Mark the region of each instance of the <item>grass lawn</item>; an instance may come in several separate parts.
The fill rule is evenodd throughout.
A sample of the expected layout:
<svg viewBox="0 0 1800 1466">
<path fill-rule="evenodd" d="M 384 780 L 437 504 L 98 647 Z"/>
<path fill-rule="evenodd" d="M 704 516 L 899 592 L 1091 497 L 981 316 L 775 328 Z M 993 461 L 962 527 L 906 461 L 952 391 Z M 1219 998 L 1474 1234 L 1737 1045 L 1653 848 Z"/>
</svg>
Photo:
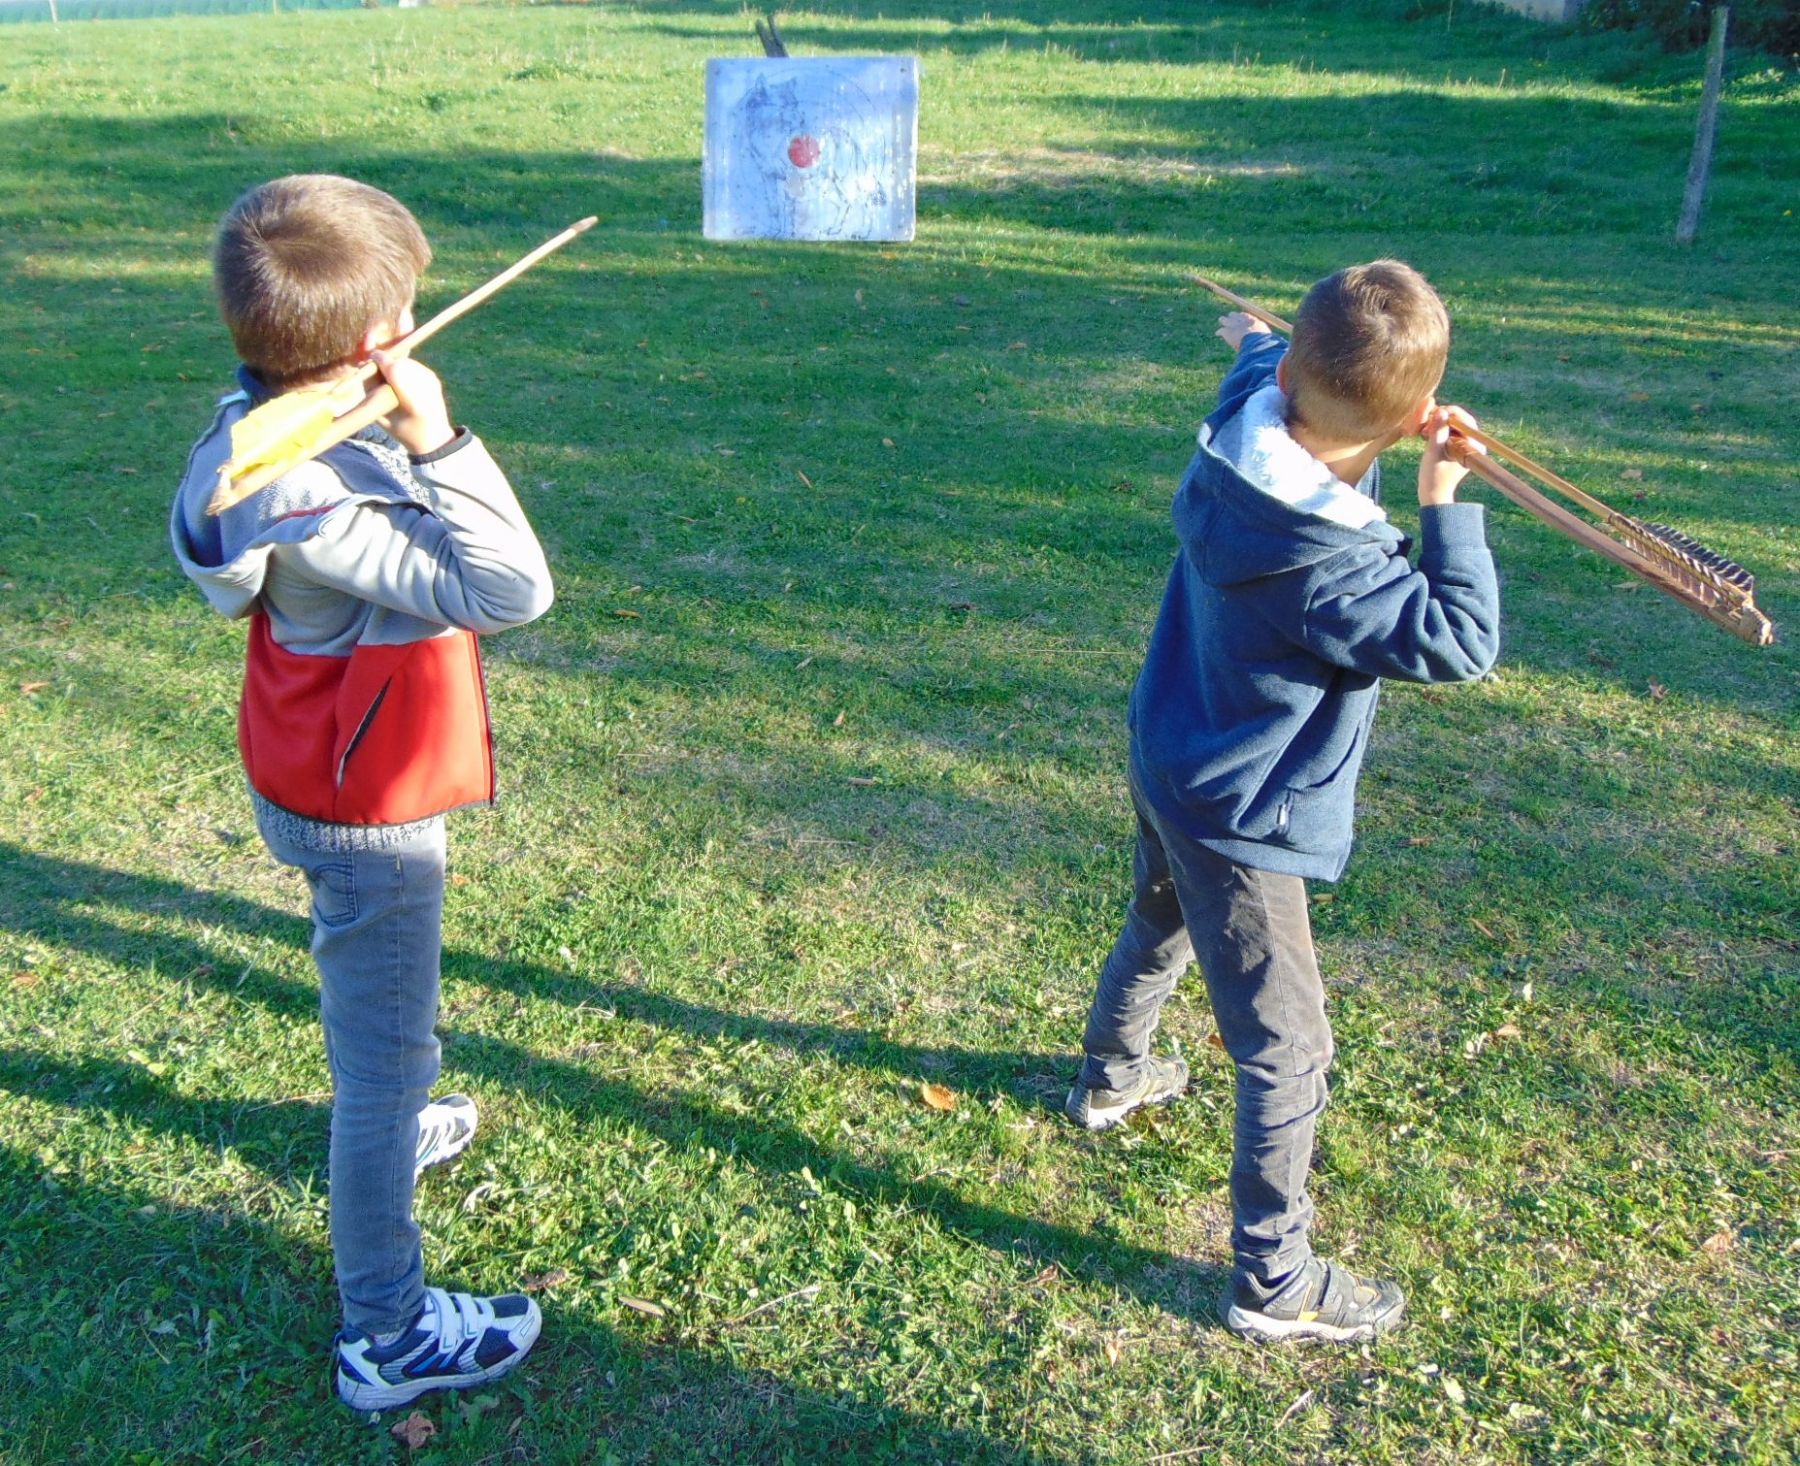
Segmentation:
<svg viewBox="0 0 1800 1466">
<path fill-rule="evenodd" d="M 1508 613 L 1501 668 L 1463 689 L 1390 689 L 1364 783 L 1357 856 L 1313 907 L 1341 1051 L 1316 1168 L 1320 1247 L 1408 1288 L 1410 1326 L 1361 1352 L 1257 1350 L 1213 1322 L 1225 1262 L 1231 1085 L 1197 978 L 1171 1002 L 1164 1031 L 1196 1064 L 1188 1100 L 1101 1138 L 1058 1122 L 1092 982 L 1129 892 L 1123 709 L 1174 545 L 1166 507 L 1226 361 L 1195 267 L 1290 313 L 1306 283 L 1344 262 L 1397 252 L 1440 284 L 1459 328 L 1446 395 L 1620 507 L 1675 524 L 1751 567 L 1775 621 L 1800 630 L 1792 432 L 1800 274 L 1800 82 L 1737 57 L 1701 243 L 1672 246 L 1700 64 L 1457 9 L 1408 24 L 1325 11 L 1179 3 L 868 0 L 783 20 L 796 53 L 916 51 L 924 66 L 918 242 L 890 247 L 712 246 L 699 236 L 702 62 L 752 48 L 736 5 L 676 0 L 630 6 L 344 12 L 7 27 L 0 110 L 0 1308 L 0 1461 L 1784 1462 L 1800 1447 L 1800 680 L 1791 644 L 1753 651 L 1500 502 L 1490 517 Z M 434 308 L 581 213 L 604 223 L 427 354 L 519 484 L 558 571 L 557 608 L 490 646 L 504 803 L 454 821 L 445 960 L 444 1085 L 479 1097 L 483 1136 L 419 1192 L 430 1277 L 457 1288 L 538 1287 L 545 1339 L 503 1388 L 424 1405 L 438 1435 L 415 1452 L 331 1400 L 325 1362 L 335 1320 L 323 1178 L 328 1098 L 300 885 L 261 850 L 233 759 L 242 630 L 206 610 L 166 548 L 168 495 L 232 363 L 205 272 L 212 224 L 243 186 L 319 168 L 367 178 L 413 205 L 439 251 L 421 304 Z M 1410 525 L 1412 456 L 1395 451 L 1389 501 Z M 948 1114 L 920 1103 L 923 1082 L 955 1091 Z"/>
</svg>

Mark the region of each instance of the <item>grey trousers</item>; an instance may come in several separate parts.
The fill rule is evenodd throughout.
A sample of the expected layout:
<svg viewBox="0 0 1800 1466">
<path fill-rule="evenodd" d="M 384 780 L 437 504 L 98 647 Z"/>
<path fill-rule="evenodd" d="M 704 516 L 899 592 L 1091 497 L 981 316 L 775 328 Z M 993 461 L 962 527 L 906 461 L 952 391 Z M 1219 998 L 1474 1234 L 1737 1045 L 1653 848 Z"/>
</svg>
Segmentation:
<svg viewBox="0 0 1800 1466">
<path fill-rule="evenodd" d="M 391 1332 L 412 1322 L 423 1302 L 421 1234 L 412 1214 L 419 1114 L 439 1073 L 440 1049 L 434 1030 L 439 1008 L 441 916 L 445 881 L 445 826 L 438 819 L 405 844 L 382 851 L 320 852 L 297 846 L 266 825 L 261 832 L 275 858 L 304 872 L 312 894 L 313 954 L 319 970 L 326 1057 L 334 1085 L 329 1154 L 330 1231 L 344 1320 L 349 1327 L 371 1333 Z"/>
<path fill-rule="evenodd" d="M 1133 783 L 1138 825 L 1133 898 L 1121 933 L 1101 972 L 1084 1039 L 1083 1084 L 1108 1089 L 1128 1089 L 1137 1082 L 1163 1005 L 1191 958 L 1199 960 L 1224 1046 L 1236 1068 L 1236 1123 L 1230 1188 L 1234 1219 L 1232 1242 L 1239 1276 L 1266 1290 L 1306 1263 L 1311 1254 L 1306 1234 L 1314 1211 L 1306 1186 L 1317 1120 L 1327 1104 L 1327 1072 L 1335 1052 L 1311 936 L 1304 880 L 1239 866 L 1159 820 Z"/>
</svg>

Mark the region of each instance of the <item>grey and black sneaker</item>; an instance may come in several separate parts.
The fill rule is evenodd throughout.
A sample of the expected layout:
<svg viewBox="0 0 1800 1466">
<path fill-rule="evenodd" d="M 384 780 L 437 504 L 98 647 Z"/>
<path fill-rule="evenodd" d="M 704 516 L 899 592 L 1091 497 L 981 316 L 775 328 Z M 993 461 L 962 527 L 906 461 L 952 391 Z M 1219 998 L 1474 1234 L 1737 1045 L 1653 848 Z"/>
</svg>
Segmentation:
<svg viewBox="0 0 1800 1466">
<path fill-rule="evenodd" d="M 1359 1278 L 1341 1265 L 1313 1257 L 1272 1294 L 1262 1297 L 1253 1283 L 1240 1276 L 1220 1304 L 1225 1325 L 1240 1336 L 1265 1341 L 1312 1337 L 1342 1343 L 1368 1342 L 1400 1323 L 1405 1299 L 1397 1285 L 1389 1281 Z"/>
<path fill-rule="evenodd" d="M 1091 1087 L 1079 1081 L 1071 1088 L 1065 1103 L 1065 1112 L 1072 1121 L 1090 1131 L 1101 1131 L 1119 1124 L 1133 1111 L 1145 1105 L 1166 1102 L 1178 1097 L 1188 1087 L 1189 1071 L 1185 1060 L 1170 1056 L 1152 1056 L 1146 1060 L 1137 1085 L 1123 1091 Z"/>
</svg>

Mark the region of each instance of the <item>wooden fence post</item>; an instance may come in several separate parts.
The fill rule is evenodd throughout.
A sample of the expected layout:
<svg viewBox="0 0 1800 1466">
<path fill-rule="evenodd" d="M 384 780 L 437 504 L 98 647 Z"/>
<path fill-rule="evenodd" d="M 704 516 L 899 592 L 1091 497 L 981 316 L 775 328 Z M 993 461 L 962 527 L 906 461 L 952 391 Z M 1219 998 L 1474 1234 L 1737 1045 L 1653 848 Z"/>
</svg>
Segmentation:
<svg viewBox="0 0 1800 1466">
<path fill-rule="evenodd" d="M 1695 141 L 1688 171 L 1681 214 L 1675 233 L 1677 244 L 1691 244 L 1696 236 L 1711 167 L 1722 78 L 1729 6 L 1714 6 L 1708 47 L 1707 68 Z"/>
</svg>

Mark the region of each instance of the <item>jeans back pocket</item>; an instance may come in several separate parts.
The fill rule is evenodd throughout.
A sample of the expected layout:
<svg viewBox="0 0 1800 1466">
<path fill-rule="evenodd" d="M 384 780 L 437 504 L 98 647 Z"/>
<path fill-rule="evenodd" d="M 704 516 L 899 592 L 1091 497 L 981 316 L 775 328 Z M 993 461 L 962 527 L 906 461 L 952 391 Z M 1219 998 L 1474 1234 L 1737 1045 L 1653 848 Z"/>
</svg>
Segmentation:
<svg viewBox="0 0 1800 1466">
<path fill-rule="evenodd" d="M 313 913 L 316 920 L 323 925 L 335 928 L 348 925 L 356 919 L 357 909 L 353 862 L 348 859 L 335 859 L 308 866 L 306 873 L 313 897 Z"/>
</svg>

